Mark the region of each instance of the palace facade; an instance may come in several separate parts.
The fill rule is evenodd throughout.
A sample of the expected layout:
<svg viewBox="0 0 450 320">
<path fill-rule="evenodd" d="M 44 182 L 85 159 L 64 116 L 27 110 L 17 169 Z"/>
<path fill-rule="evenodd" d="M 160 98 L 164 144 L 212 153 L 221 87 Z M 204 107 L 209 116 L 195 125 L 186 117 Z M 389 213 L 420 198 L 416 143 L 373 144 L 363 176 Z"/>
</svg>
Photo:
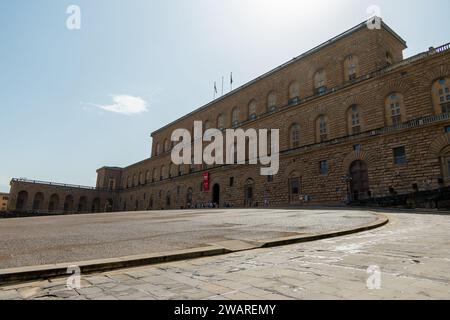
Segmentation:
<svg viewBox="0 0 450 320">
<path fill-rule="evenodd" d="M 124 168 L 104 167 L 97 170 L 97 184 L 95 188 L 16 179 L 11 180 L 9 211 L 85 212 L 178 209 L 201 206 L 211 202 L 224 206 L 243 207 L 304 205 L 306 199 L 308 204 L 341 204 L 347 201 L 436 189 L 450 184 L 450 45 L 430 49 L 404 60 L 405 41 L 383 22 L 380 29 L 368 28 L 365 22 L 355 27 L 204 106 L 152 133 L 152 149 L 150 158 Z M 171 161 L 171 133 L 178 128 L 192 130 L 194 121 L 203 121 L 204 128 L 280 129 L 280 170 L 276 176 L 260 176 L 260 165 L 223 165 L 219 166 L 191 165 L 174 166 Z"/>
</svg>

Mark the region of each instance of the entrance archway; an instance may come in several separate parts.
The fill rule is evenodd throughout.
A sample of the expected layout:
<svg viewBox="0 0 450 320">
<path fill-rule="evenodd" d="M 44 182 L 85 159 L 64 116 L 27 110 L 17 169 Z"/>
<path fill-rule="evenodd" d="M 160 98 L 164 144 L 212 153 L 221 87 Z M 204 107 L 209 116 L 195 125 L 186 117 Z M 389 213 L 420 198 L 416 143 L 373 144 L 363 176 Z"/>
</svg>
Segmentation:
<svg viewBox="0 0 450 320">
<path fill-rule="evenodd" d="M 96 213 L 100 212 L 100 200 L 99 198 L 95 198 L 92 203 L 91 212 L 92 213 Z"/>
<path fill-rule="evenodd" d="M 113 199 L 107 199 L 106 203 L 105 204 L 105 212 L 113 212 L 114 204 L 114 203 Z"/>
<path fill-rule="evenodd" d="M 213 195 L 212 202 L 220 206 L 220 186 L 219 184 L 215 184 L 213 187 Z"/>
<path fill-rule="evenodd" d="M 288 186 L 289 202 L 291 205 L 295 205 L 300 204 L 300 200 L 301 182 L 300 174 L 296 171 L 294 171 L 290 173 L 288 181 Z"/>
<path fill-rule="evenodd" d="M 352 178 L 351 183 L 351 192 L 352 200 L 355 201 L 366 199 L 370 196 L 370 188 L 369 183 L 368 168 L 366 162 L 358 160 L 353 162 L 350 166 L 350 177 Z"/>
<path fill-rule="evenodd" d="M 37 211 L 42 210 L 42 206 L 44 202 L 44 194 L 41 192 L 37 192 L 39 193 L 36 193 L 34 198 L 33 205 L 33 211 Z"/>
<path fill-rule="evenodd" d="M 24 191 L 20 191 L 22 192 L 19 192 L 16 204 L 16 210 L 19 211 L 25 211 L 27 206 L 28 196 L 28 192 Z"/>
<path fill-rule="evenodd" d="M 192 208 L 193 203 L 191 202 L 193 201 L 192 196 L 193 193 L 192 188 L 190 188 L 187 190 L 186 197 L 186 208 Z"/>
<path fill-rule="evenodd" d="M 245 206 L 250 207 L 252 207 L 254 204 L 254 180 L 252 179 L 248 179 L 245 184 Z"/>
<path fill-rule="evenodd" d="M 72 212 L 74 209 L 74 197 L 71 195 L 67 195 L 64 202 L 64 212 Z"/>
<path fill-rule="evenodd" d="M 51 212 L 58 210 L 59 204 L 59 196 L 57 194 L 53 194 L 50 198 L 48 209 Z"/>
<path fill-rule="evenodd" d="M 84 196 L 83 196 L 79 199 L 78 208 L 78 212 L 85 212 L 89 211 L 87 209 L 87 198 Z"/>
</svg>

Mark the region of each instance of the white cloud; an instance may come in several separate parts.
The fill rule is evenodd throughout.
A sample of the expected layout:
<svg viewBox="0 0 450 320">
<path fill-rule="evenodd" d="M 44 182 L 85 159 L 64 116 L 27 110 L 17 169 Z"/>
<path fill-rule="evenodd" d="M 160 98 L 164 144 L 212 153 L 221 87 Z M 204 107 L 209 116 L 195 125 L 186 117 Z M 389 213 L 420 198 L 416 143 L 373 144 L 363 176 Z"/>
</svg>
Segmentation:
<svg viewBox="0 0 450 320">
<path fill-rule="evenodd" d="M 148 111 L 146 101 L 140 97 L 136 97 L 128 95 L 114 95 L 113 98 L 113 104 L 109 105 L 105 105 L 91 104 L 106 111 L 122 114 L 129 115 L 133 115 L 142 113 Z"/>
</svg>

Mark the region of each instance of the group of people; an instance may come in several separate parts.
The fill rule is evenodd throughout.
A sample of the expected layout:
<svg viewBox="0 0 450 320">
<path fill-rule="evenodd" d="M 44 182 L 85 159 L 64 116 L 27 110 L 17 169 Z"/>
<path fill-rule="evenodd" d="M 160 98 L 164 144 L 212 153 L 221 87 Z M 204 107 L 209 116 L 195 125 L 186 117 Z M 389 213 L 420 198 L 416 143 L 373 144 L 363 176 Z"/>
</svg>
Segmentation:
<svg viewBox="0 0 450 320">
<path fill-rule="evenodd" d="M 207 208 L 211 209 L 216 208 L 220 208 L 220 206 L 218 203 L 214 202 L 209 202 L 207 203 L 202 203 L 188 204 L 187 207 L 189 209 L 207 209 Z M 225 208 L 233 208 L 234 206 L 234 204 L 227 202 L 225 202 L 223 206 Z"/>
</svg>

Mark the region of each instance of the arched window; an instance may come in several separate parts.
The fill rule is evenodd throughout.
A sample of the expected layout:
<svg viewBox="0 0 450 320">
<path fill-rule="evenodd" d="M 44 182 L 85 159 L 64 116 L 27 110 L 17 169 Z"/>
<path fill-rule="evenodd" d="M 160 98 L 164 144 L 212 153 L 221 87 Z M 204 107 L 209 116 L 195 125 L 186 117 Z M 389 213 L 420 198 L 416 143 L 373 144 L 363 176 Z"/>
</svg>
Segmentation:
<svg viewBox="0 0 450 320">
<path fill-rule="evenodd" d="M 255 100 L 251 100 L 248 106 L 248 119 L 251 120 L 255 120 L 257 117 L 257 104 Z"/>
<path fill-rule="evenodd" d="M 277 107 L 277 97 L 275 92 L 273 91 L 271 92 L 270 92 L 267 98 L 267 110 L 268 112 L 272 112 L 276 111 Z"/>
<path fill-rule="evenodd" d="M 348 135 L 357 134 L 361 132 L 360 109 L 359 106 L 355 104 L 348 109 L 347 117 L 348 129 Z"/>
<path fill-rule="evenodd" d="M 149 170 L 147 170 L 146 173 L 146 183 L 149 183 L 151 180 L 151 175 Z"/>
<path fill-rule="evenodd" d="M 300 86 L 298 82 L 296 80 L 289 85 L 289 105 L 298 103 L 300 100 Z"/>
<path fill-rule="evenodd" d="M 436 114 L 445 113 L 450 113 L 450 78 L 443 78 L 436 81 L 433 85 L 432 89 L 433 101 L 434 108 Z"/>
<path fill-rule="evenodd" d="M 386 99 L 386 110 L 387 124 L 391 126 L 393 126 L 401 124 L 404 120 L 404 108 L 403 95 L 399 93 L 391 93 Z"/>
<path fill-rule="evenodd" d="M 155 152 L 156 156 L 159 156 L 161 153 L 161 148 L 159 143 L 157 143 L 155 148 Z"/>
<path fill-rule="evenodd" d="M 237 107 L 236 107 L 232 110 L 231 117 L 231 126 L 233 127 L 237 127 L 239 123 L 239 111 Z"/>
<path fill-rule="evenodd" d="M 164 152 L 166 152 L 170 151 L 171 145 L 169 141 L 169 140 L 166 139 L 164 142 Z"/>
<path fill-rule="evenodd" d="M 316 122 L 316 126 L 317 138 L 318 142 L 323 142 L 328 140 L 328 132 L 329 134 L 328 125 L 327 117 L 323 115 L 319 116 Z"/>
<path fill-rule="evenodd" d="M 156 182 L 157 180 L 157 169 L 155 168 L 153 168 L 152 173 L 152 182 Z"/>
<path fill-rule="evenodd" d="M 184 165 L 179 165 L 178 168 L 178 175 L 181 176 L 184 174 Z"/>
<path fill-rule="evenodd" d="M 290 149 L 291 148 L 298 148 L 300 145 L 300 125 L 297 123 L 295 123 L 291 125 L 289 132 Z"/>
<path fill-rule="evenodd" d="M 345 73 L 345 77 L 346 81 L 352 81 L 356 79 L 358 75 L 359 67 L 359 61 L 358 57 L 353 55 L 349 55 L 345 60 L 344 67 Z"/>
<path fill-rule="evenodd" d="M 210 121 L 206 120 L 204 123 L 204 128 L 205 132 L 206 130 L 211 129 L 211 125 Z"/>
<path fill-rule="evenodd" d="M 141 185 L 145 184 L 144 174 L 145 173 L 141 172 L 139 174 L 139 185 Z"/>
<path fill-rule="evenodd" d="M 138 178 L 136 174 L 134 174 L 133 177 L 133 187 L 138 185 Z"/>
<path fill-rule="evenodd" d="M 327 89 L 326 84 L 327 81 L 326 77 L 326 73 L 324 69 L 320 69 L 315 73 L 314 80 L 314 84 L 315 94 L 319 94 L 320 95 L 326 93 Z"/>
<path fill-rule="evenodd" d="M 223 130 L 224 128 L 225 121 L 224 120 L 224 116 L 221 114 L 220 114 L 217 119 L 217 127 L 219 130 Z"/>
</svg>

